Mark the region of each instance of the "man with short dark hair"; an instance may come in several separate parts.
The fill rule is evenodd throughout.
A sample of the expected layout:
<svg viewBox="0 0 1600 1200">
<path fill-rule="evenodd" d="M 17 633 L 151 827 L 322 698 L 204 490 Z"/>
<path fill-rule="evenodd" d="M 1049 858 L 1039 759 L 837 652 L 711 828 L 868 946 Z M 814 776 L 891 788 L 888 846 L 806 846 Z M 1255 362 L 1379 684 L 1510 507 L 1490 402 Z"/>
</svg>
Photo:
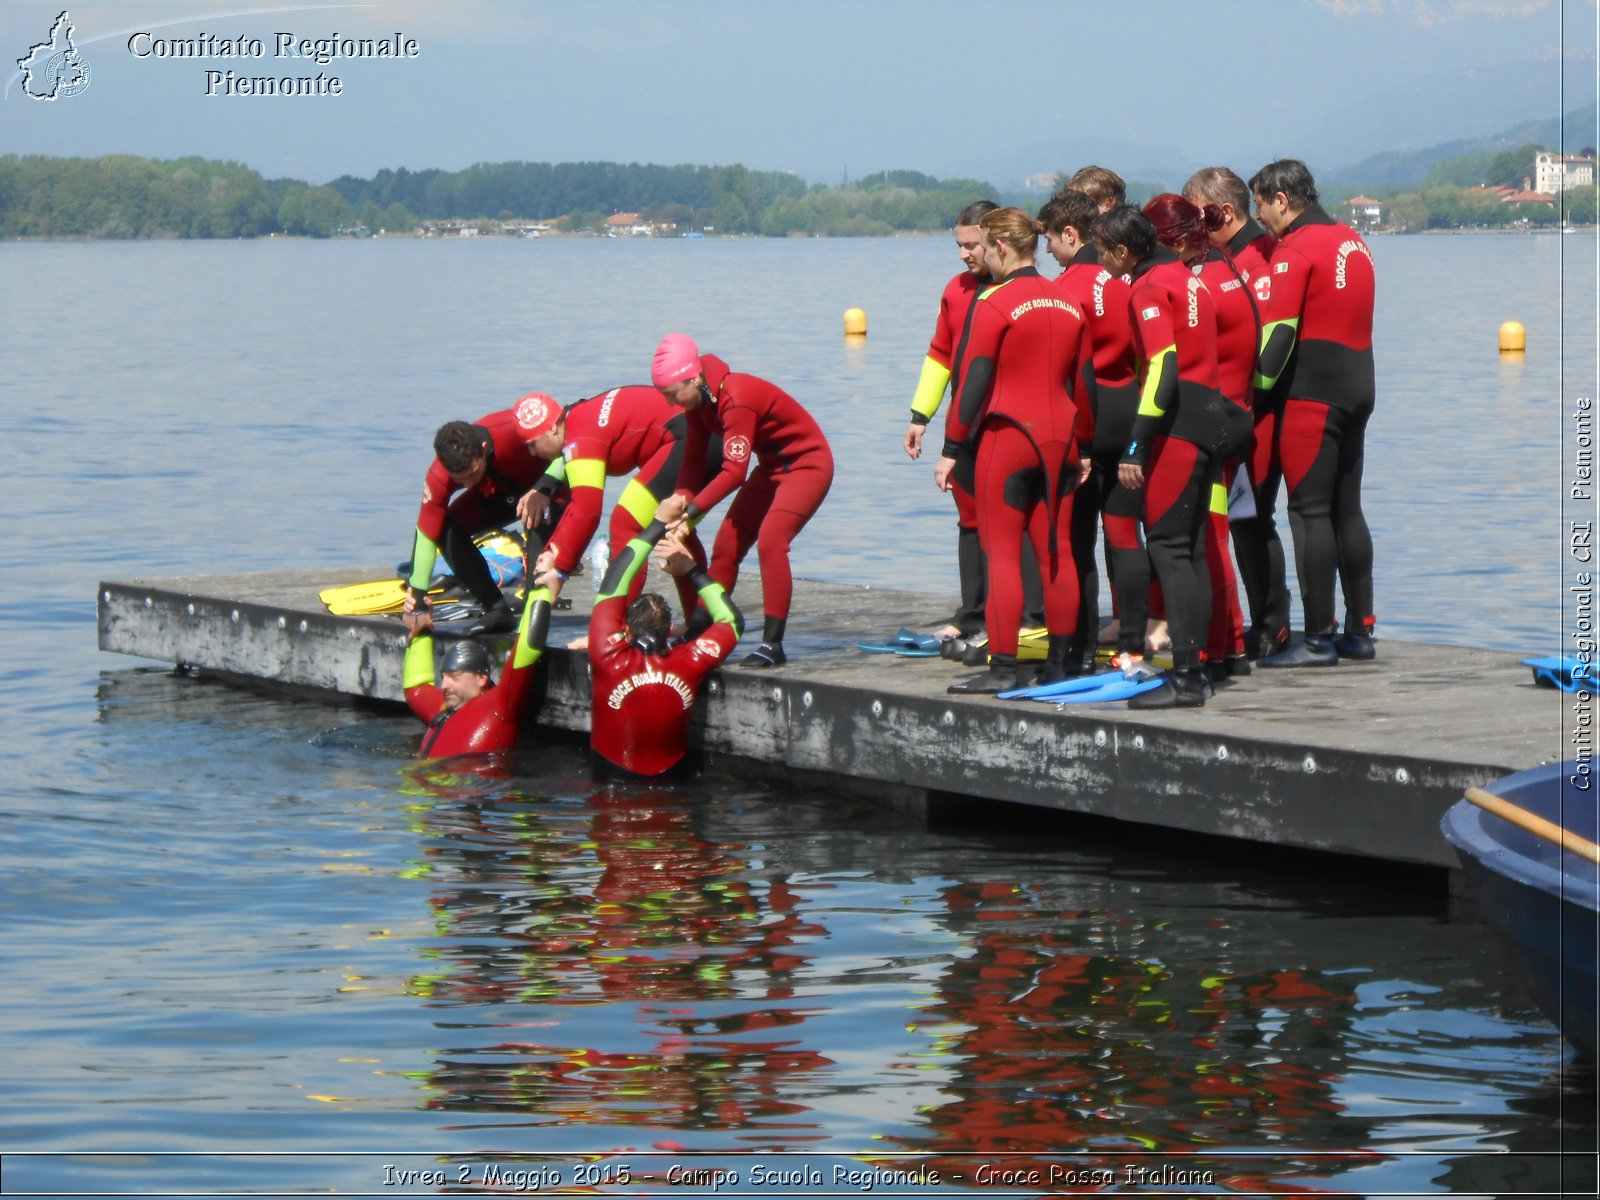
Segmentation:
<svg viewBox="0 0 1600 1200">
<path fill-rule="evenodd" d="M 682 543 L 681 536 L 662 545 L 658 563 L 667 574 L 690 581 L 713 623 L 692 639 L 668 649 L 671 608 L 653 592 L 628 602 L 629 585 L 667 529 L 663 521 L 654 520 L 613 556 L 604 579 L 597 586 L 587 648 L 592 676 L 591 745 L 603 772 L 615 768 L 632 775 L 654 777 L 675 769 L 685 758 L 690 719 L 701 680 L 730 655 L 741 635 L 743 617 L 722 586 L 716 583 Z"/>
<path fill-rule="evenodd" d="M 451 421 L 439 427 L 434 440 L 436 457 L 425 478 L 408 578 L 407 613 L 426 604 L 426 595 L 441 548 L 457 581 L 472 593 L 485 612 L 477 629 L 483 633 L 510 629 L 516 622 L 473 535 L 509 525 L 523 513 L 524 501 L 561 448 L 564 436 L 563 412 L 557 401 L 540 393 L 528 393 L 513 408 L 485 416 L 477 422 Z"/>
<path fill-rule="evenodd" d="M 1314 179 L 1304 163 L 1290 159 L 1267 164 L 1250 181 L 1259 221 L 1279 240 L 1270 262 L 1257 386 L 1264 389 L 1280 384 L 1285 398 L 1276 439 L 1277 457 L 1285 481 L 1304 620 L 1304 639 L 1260 660 L 1263 667 L 1332 666 L 1342 659 L 1369 660 L 1375 657 L 1371 536 L 1360 505 L 1365 430 L 1376 400 L 1372 339 L 1375 278 L 1370 250 L 1355 230 L 1334 220 L 1320 205 Z M 1345 620 L 1342 636 L 1335 618 L 1335 578 L 1343 584 Z"/>
</svg>

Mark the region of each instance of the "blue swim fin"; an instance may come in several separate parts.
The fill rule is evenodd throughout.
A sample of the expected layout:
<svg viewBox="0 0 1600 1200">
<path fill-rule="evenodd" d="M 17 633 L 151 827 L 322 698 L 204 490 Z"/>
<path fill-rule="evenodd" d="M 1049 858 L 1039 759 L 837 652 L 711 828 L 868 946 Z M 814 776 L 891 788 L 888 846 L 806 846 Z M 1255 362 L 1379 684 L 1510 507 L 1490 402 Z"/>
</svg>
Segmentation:
<svg viewBox="0 0 1600 1200">
<path fill-rule="evenodd" d="M 1161 677 L 1131 679 L 1119 676 L 1098 688 L 1079 691 L 1047 698 L 1047 702 L 1058 705 L 1073 703 L 1097 703 L 1121 701 L 1161 686 Z"/>
<path fill-rule="evenodd" d="M 998 699 L 1050 699 L 1082 691 L 1098 689 L 1115 680 L 1121 680 L 1126 677 L 1119 669 L 1090 675 L 1081 675 L 1052 683 L 1016 689 L 1000 693 Z"/>
<path fill-rule="evenodd" d="M 1533 658 L 1521 660 L 1522 665 L 1528 665 L 1532 670 L 1535 683 L 1555 687 L 1567 692 L 1573 692 L 1583 689 L 1594 689 L 1596 683 L 1593 663 L 1570 655 Z"/>
</svg>

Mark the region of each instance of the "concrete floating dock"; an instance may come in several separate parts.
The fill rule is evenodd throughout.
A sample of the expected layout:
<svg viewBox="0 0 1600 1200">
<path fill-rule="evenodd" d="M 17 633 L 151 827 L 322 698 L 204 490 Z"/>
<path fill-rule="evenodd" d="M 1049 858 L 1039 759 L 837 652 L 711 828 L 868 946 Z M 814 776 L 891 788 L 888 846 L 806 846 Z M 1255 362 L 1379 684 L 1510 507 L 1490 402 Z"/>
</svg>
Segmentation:
<svg viewBox="0 0 1600 1200">
<path fill-rule="evenodd" d="M 1469 786 L 1561 757 L 1562 692 L 1534 686 L 1530 671 L 1511 653 L 1380 640 L 1378 662 L 1315 670 L 1263 672 L 1221 687 L 1203 710 L 1130 713 L 1123 704 L 1058 705 L 951 696 L 944 689 L 973 670 L 944 660 L 863 653 L 854 644 L 943 623 L 950 599 L 905 591 L 799 580 L 788 639 L 791 663 L 772 671 L 724 669 L 710 679 L 697 711 L 696 736 L 704 751 L 750 760 L 775 775 L 818 781 L 915 809 L 933 802 L 998 800 L 1264 843 L 1453 868 L 1456 857 L 1439 832 L 1440 817 Z M 383 568 L 105 582 L 98 593 L 99 648 L 230 676 L 399 702 L 404 630 L 398 617 L 334 617 L 317 598 L 322 588 L 383 578 Z M 593 592 L 581 577 L 566 587 L 574 609 L 552 621 L 542 724 L 576 732 L 588 729 L 589 687 L 585 657 L 560 647 L 585 630 Z M 758 582 L 751 576 L 737 598 L 759 626 Z"/>
</svg>

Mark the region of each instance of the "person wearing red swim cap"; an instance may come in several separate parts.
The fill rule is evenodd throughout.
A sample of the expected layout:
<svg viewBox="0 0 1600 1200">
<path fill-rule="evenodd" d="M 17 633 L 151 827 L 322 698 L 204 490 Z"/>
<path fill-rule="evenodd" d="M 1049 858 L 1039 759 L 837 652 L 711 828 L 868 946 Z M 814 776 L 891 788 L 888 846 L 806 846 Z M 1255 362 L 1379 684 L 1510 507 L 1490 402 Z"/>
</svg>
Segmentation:
<svg viewBox="0 0 1600 1200">
<path fill-rule="evenodd" d="M 434 440 L 435 458 L 425 478 L 408 578 L 407 613 L 424 604 L 438 554 L 442 550 L 457 580 L 476 598 L 484 610 L 482 632 L 509 630 L 517 623 L 473 538 L 476 534 L 508 525 L 519 518 L 519 504 L 532 490 L 562 446 L 565 430 L 563 407 L 551 397 L 537 392 L 525 395 L 512 408 L 489 414 L 474 423 L 451 421 L 439 427 Z"/>
<path fill-rule="evenodd" d="M 742 667 L 775 667 L 787 661 L 782 644 L 793 594 L 789 549 L 794 538 L 815 513 L 831 487 L 834 465 L 828 442 L 814 419 L 795 399 L 773 384 L 753 375 L 733 372 L 720 357 L 700 354 L 693 340 L 678 332 L 661 340 L 652 361 L 652 383 L 673 403 L 687 412 L 689 427 L 677 486 L 655 515 L 670 526 L 695 523 L 716 504 L 738 491 L 714 543 L 709 568 L 710 577 L 732 594 L 741 562 L 753 546 L 757 549 L 762 574 L 764 621 L 761 646 L 741 660 Z M 708 470 L 711 438 L 721 439 L 721 467 Z M 698 608 L 686 627 L 691 635 L 707 618 Z"/>
</svg>

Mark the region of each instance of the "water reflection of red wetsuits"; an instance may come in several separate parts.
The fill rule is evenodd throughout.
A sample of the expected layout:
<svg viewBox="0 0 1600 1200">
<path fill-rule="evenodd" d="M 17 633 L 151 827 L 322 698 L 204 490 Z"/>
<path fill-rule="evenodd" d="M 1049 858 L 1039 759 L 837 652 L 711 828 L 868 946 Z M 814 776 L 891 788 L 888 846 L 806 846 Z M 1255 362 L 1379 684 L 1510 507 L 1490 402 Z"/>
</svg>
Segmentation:
<svg viewBox="0 0 1600 1200">
<path fill-rule="evenodd" d="M 962 441 L 977 439 L 977 488 L 980 532 L 990 574 L 986 611 L 990 654 L 1015 656 L 1023 608 L 1021 556 L 1024 531 L 1033 542 L 1044 581 L 1047 624 L 1052 635 L 1072 635 L 1079 621 L 1077 571 L 1071 555 L 1071 505 L 1079 471 L 1080 443 L 1086 448 L 1094 439 L 1092 348 L 1084 315 L 1033 267 L 1025 267 L 984 292 L 972 309 L 950 432 Z"/>
<path fill-rule="evenodd" d="M 753 545 L 758 549 L 765 615 L 770 619 L 787 618 L 793 594 L 788 550 L 794 538 L 814 514 L 830 489 L 835 465 L 828 442 L 813 417 L 785 391 L 757 376 L 731 372 L 726 363 L 714 355 L 700 356 L 709 402 L 704 401 L 689 413 L 689 428 L 677 492 L 691 498 L 688 514 L 692 519 L 706 512 L 736 490 L 740 490 L 718 532 L 710 562 L 710 576 L 732 593 L 741 563 Z M 721 438 L 722 464 L 709 480 L 704 479 L 712 437 Z"/>
<path fill-rule="evenodd" d="M 1335 628 L 1334 589 L 1336 575 L 1343 582 L 1347 633 L 1369 633 L 1373 624 L 1372 543 L 1360 500 L 1365 430 L 1376 400 L 1372 339 L 1375 275 L 1369 249 L 1357 233 L 1313 204 L 1290 224 L 1272 257 L 1261 361 L 1262 382 L 1280 382 L 1285 399 L 1277 437 L 1278 457 L 1286 486 L 1307 633 L 1322 634 Z"/>
<path fill-rule="evenodd" d="M 1228 437 L 1232 406 L 1217 386 L 1216 314 L 1212 297 L 1200 279 L 1169 250 L 1160 246 L 1135 268 L 1131 295 L 1135 342 L 1142 367 L 1141 403 L 1130 442 L 1121 460 L 1145 466 L 1144 521 L 1149 557 L 1165 597 L 1175 668 L 1197 667 L 1210 618 L 1210 582 L 1205 570 L 1203 542 L 1211 486 L 1221 481 L 1222 452 Z M 1129 637 L 1142 641 L 1147 599 L 1126 589 L 1118 579 L 1125 650 Z"/>
<path fill-rule="evenodd" d="M 514 640 L 499 681 L 451 713 L 444 708 L 444 695 L 435 682 L 432 637 L 425 633 L 414 638 L 406 652 L 403 680 L 405 699 L 414 714 L 428 725 L 419 750 L 419 757 L 436 758 L 454 755 L 486 753 L 510 748 L 516 743 L 531 691 L 536 667 L 544 651 L 551 607 L 549 589 L 537 588 L 530 593 Z"/>
<path fill-rule="evenodd" d="M 1094 442 L 1088 453 L 1094 465 L 1091 479 L 1074 494 L 1072 541 L 1079 574 L 1080 606 L 1079 628 L 1085 638 L 1094 636 L 1099 626 L 1099 581 L 1095 555 L 1097 525 L 1103 512 L 1107 521 L 1125 521 L 1130 535 L 1126 540 L 1141 558 L 1145 553 L 1136 533 L 1140 496 L 1119 483 L 1116 464 L 1130 436 L 1138 404 L 1137 364 L 1133 348 L 1128 283 L 1103 268 L 1093 247 L 1084 247 L 1055 280 L 1056 286 L 1075 303 L 1087 320 L 1093 349 L 1096 386 Z M 1113 570 L 1110 539 L 1107 543 L 1107 571 Z"/>
</svg>

